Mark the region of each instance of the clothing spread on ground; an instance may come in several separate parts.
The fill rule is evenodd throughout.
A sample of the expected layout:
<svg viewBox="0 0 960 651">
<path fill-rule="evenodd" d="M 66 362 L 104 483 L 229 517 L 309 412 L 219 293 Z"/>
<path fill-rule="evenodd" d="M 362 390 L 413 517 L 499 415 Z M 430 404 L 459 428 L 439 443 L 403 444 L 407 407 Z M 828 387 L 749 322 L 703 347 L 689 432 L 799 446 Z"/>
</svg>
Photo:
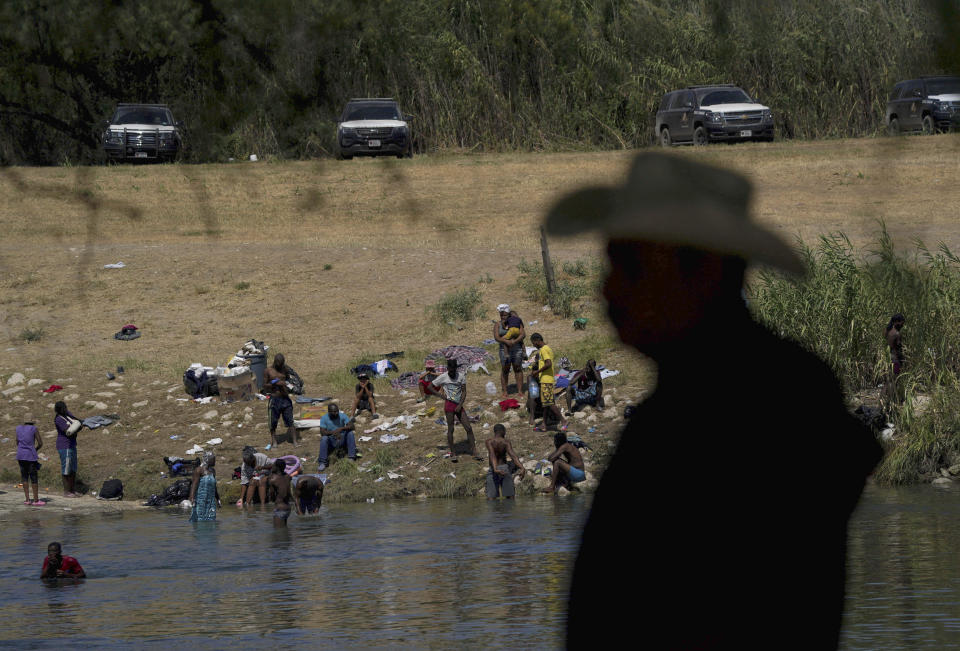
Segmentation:
<svg viewBox="0 0 960 651">
<path fill-rule="evenodd" d="M 459 366 L 472 366 L 476 364 L 482 364 L 493 360 L 493 356 L 483 348 L 470 346 L 452 345 L 444 348 L 433 351 L 426 359 L 431 360 L 438 364 L 438 368 L 446 368 L 446 359 L 456 359 Z"/>
<path fill-rule="evenodd" d="M 447 400 L 458 404 L 462 402 L 466 388 L 466 376 L 460 371 L 455 378 L 451 378 L 449 373 L 445 373 L 436 378 L 432 383 L 434 387 L 442 387 Z"/>
<path fill-rule="evenodd" d="M 99 415 L 90 417 L 83 420 L 83 425 L 89 429 L 96 429 L 102 426 L 107 426 L 113 423 L 116 419 L 120 418 L 116 415 L 112 414 L 110 415 Z"/>
<path fill-rule="evenodd" d="M 554 355 L 549 346 L 545 344 L 538 349 L 539 354 L 537 370 L 543 369 L 546 365 L 546 361 L 550 359 L 551 365 L 550 369 L 544 372 L 541 372 L 537 379 L 541 385 L 544 384 L 555 384 L 554 371 L 553 365 Z"/>
<path fill-rule="evenodd" d="M 419 373 L 414 371 L 407 371 L 390 381 L 391 387 L 398 390 L 405 389 L 411 389 L 416 388 L 419 377 Z"/>
<path fill-rule="evenodd" d="M 359 365 L 351 369 L 351 373 L 355 375 L 359 375 L 363 373 L 380 377 L 386 376 L 387 371 L 398 371 L 397 366 L 391 361 L 387 359 L 383 359 L 376 362 Z"/>
</svg>

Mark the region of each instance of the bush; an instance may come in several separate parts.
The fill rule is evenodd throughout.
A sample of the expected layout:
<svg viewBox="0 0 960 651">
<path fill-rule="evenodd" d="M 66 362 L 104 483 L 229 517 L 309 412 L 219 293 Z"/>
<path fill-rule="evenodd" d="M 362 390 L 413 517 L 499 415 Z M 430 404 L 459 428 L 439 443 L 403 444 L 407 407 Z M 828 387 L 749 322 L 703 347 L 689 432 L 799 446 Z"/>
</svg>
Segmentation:
<svg viewBox="0 0 960 651">
<path fill-rule="evenodd" d="M 913 252 L 898 253 L 881 221 L 877 243 L 867 258 L 860 257 L 842 232 L 823 236 L 815 249 L 802 247 L 810 273 L 798 283 L 770 271 L 761 271 L 748 288 L 750 306 L 756 317 L 781 335 L 793 339 L 826 361 L 839 377 L 847 393 L 876 393 L 878 385 L 891 382 L 891 364 L 884 334 L 890 316 L 898 312 L 907 317 L 903 337 L 906 368 L 896 379 L 896 394 L 881 394 L 887 417 L 895 425 L 896 435 L 875 477 L 886 483 L 907 483 L 934 475 L 942 466 L 960 461 L 960 418 L 954 406 L 960 401 L 960 332 L 955 325 L 960 321 L 960 259 L 943 244 L 933 253 L 920 240 L 913 241 Z"/>
<path fill-rule="evenodd" d="M 45 330 L 41 327 L 26 327 L 20 334 L 20 339 L 29 343 L 41 341 L 45 335 Z"/>
<path fill-rule="evenodd" d="M 599 279 L 599 267 L 582 260 L 562 263 L 563 274 L 558 274 L 554 263 L 555 292 L 551 296 L 547 290 L 543 267 L 540 262 L 531 262 L 521 259 L 518 268 L 519 273 L 515 286 L 523 292 L 530 299 L 538 303 L 549 305 L 554 313 L 565 318 L 572 316 L 575 311 L 573 303 L 578 299 L 596 291 L 596 284 Z"/>
<path fill-rule="evenodd" d="M 482 317 L 484 313 L 482 307 L 482 292 L 474 285 L 473 287 L 458 290 L 450 294 L 445 294 L 438 303 L 428 308 L 428 311 L 433 311 L 442 322 L 467 321 Z"/>
</svg>

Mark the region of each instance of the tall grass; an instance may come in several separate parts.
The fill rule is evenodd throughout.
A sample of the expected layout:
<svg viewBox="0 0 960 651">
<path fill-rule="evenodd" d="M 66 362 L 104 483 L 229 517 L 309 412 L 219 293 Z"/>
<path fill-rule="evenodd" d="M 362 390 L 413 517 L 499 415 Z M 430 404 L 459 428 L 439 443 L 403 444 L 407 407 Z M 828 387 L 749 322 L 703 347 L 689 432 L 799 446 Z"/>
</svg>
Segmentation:
<svg viewBox="0 0 960 651">
<path fill-rule="evenodd" d="M 822 236 L 816 248 L 801 247 L 810 274 L 798 283 L 770 271 L 760 271 L 747 287 L 750 306 L 756 317 L 782 335 L 794 340 L 826 361 L 836 372 L 848 394 L 878 394 L 889 418 L 896 426 L 897 435 L 888 446 L 888 454 L 877 475 L 881 480 L 893 483 L 915 481 L 952 462 L 960 447 L 960 417 L 953 406 L 960 401 L 960 272 L 960 259 L 943 244 L 931 251 L 921 240 L 913 240 L 911 249 L 898 251 L 881 221 L 876 243 L 865 255 L 855 249 L 843 232 Z M 892 314 L 900 312 L 907 317 L 903 332 L 906 367 L 896 381 L 898 398 L 888 398 L 877 388 L 890 380 L 891 365 L 884 330 Z"/>
</svg>

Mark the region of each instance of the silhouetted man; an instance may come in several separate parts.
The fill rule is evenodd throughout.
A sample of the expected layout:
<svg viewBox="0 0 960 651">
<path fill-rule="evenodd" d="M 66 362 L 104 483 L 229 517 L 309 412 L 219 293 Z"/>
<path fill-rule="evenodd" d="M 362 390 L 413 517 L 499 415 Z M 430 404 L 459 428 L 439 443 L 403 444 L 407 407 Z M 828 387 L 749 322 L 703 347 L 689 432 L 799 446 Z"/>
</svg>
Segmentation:
<svg viewBox="0 0 960 651">
<path fill-rule="evenodd" d="M 749 183 L 738 174 L 690 161 L 685 156 L 646 153 L 636 156 L 624 186 L 582 189 L 560 200 L 547 217 L 547 229 L 556 236 L 598 229 L 606 236 L 610 270 L 603 287 L 610 317 L 622 340 L 656 361 L 659 375 L 655 391 L 634 411 L 596 493 L 575 568 L 568 614 L 568 645 L 574 647 L 595 646 L 598 621 L 608 639 L 633 639 L 650 649 L 823 649 L 837 646 L 843 606 L 847 522 L 869 473 L 880 458 L 880 448 L 870 433 L 847 413 L 836 377 L 822 361 L 793 343 L 782 340 L 752 320 L 740 295 L 746 262 L 766 263 L 792 273 L 803 273 L 803 263 L 785 243 L 748 221 Z M 784 417 L 785 396 L 800 398 L 789 407 L 799 413 Z M 609 590 L 611 582 L 631 587 L 630 591 Z M 710 473 L 690 472 L 707 463 Z"/>
</svg>

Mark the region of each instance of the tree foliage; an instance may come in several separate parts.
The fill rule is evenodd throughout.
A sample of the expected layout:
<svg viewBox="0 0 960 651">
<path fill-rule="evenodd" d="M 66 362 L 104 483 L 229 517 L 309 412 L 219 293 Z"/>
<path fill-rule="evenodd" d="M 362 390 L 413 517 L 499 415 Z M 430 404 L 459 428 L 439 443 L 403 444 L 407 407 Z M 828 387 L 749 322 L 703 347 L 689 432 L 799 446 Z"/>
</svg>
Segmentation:
<svg viewBox="0 0 960 651">
<path fill-rule="evenodd" d="M 24 0 L 0 4 L 0 163 L 44 163 L 97 161 L 102 124 L 118 101 L 165 102 L 187 126 L 188 159 L 207 161 L 256 153 L 260 156 L 307 157 L 332 153 L 337 116 L 348 97 L 393 95 L 414 118 L 418 141 L 424 149 L 542 150 L 633 147 L 648 143 L 656 106 L 663 92 L 694 83 L 737 83 L 774 109 L 783 136 L 810 137 L 869 134 L 877 130 L 890 84 L 903 77 L 956 70 L 957 0 L 838 0 L 790 0 L 774 3 L 757 0 L 378 0 L 158 0 L 148 3 L 91 3 L 78 0 Z"/>
</svg>

